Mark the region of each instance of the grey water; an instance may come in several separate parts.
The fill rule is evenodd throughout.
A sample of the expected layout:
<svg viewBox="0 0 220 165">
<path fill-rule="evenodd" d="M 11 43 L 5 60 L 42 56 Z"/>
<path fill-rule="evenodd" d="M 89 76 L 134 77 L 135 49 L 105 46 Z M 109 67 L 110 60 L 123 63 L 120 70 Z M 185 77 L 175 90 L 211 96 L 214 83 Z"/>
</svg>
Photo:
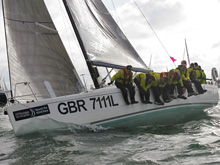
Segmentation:
<svg viewBox="0 0 220 165">
<path fill-rule="evenodd" d="M 180 124 L 174 125 L 145 126 L 129 129 L 125 128 L 109 129 L 102 129 L 71 126 L 68 129 L 54 130 L 43 132 L 34 133 L 17 137 L 14 135 L 8 116 L 4 115 L 2 110 L 0 110 L 0 165 L 45 165 L 49 164 L 54 165 L 100 165 L 104 164 L 111 165 L 145 165 L 147 164 L 152 165 L 169 165 L 173 164 L 198 165 L 204 164 L 209 165 L 220 164 L 220 102 L 217 106 L 207 109 L 206 110 L 206 116 L 200 119 Z"/>
</svg>

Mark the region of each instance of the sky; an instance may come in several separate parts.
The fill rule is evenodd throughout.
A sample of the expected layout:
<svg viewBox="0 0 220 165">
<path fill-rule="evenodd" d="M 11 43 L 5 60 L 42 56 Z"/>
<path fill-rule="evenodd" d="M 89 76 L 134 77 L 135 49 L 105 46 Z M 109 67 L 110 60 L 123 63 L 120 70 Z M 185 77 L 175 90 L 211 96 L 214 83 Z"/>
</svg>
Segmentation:
<svg viewBox="0 0 220 165">
<path fill-rule="evenodd" d="M 131 0 L 116 9 L 117 15 L 121 16 L 120 19 L 123 25 L 124 32 L 145 62 L 148 66 L 150 61 L 150 55 L 152 55 L 151 68 L 156 71 L 165 71 L 179 65 L 182 59 L 187 59 L 185 48 L 185 40 L 186 38 L 190 61 L 191 62 L 198 62 L 210 78 L 210 72 L 212 67 L 216 67 L 219 71 L 220 57 L 220 22 L 219 24 L 220 16 L 220 0 L 151 0 Z M 169 56 L 173 57 L 177 60 L 174 65 Z M 148 23 L 149 22 L 155 33 L 153 32 Z M 163 45 L 160 44 L 159 39 L 161 41 Z M 156 36 L 155 32 L 157 34 L 159 41 Z M 134 4 L 138 4 L 138 7 Z M 166 52 L 163 47 L 164 45 Z"/>
<path fill-rule="evenodd" d="M 211 71 L 212 67 L 216 67 L 219 72 L 220 70 L 220 22 L 220 0 L 103 0 L 104 3 L 129 40 L 146 64 L 151 66 L 152 69 L 157 72 L 163 72 L 176 67 L 179 65 L 182 59 L 187 59 L 185 48 L 185 40 L 186 38 L 190 62 L 197 62 L 204 70 L 209 79 L 211 76 Z M 85 74 L 85 78 L 88 83 L 90 83 L 89 76 L 86 65 L 83 59 L 79 60 L 82 54 L 69 23 L 62 5 L 62 0 L 46 0 L 46 3 L 61 37 L 69 54 L 72 59 L 74 64 L 80 75 Z M 0 65 L 1 63 L 0 74 L 8 81 L 7 66 L 7 62 L 4 39 L 4 35 L 2 19 L 2 14 L 1 13 L 0 24 L 0 38 Z M 177 61 L 173 63 L 169 56 L 174 57 Z M 151 56 L 152 56 L 152 60 L 150 61 Z"/>
</svg>

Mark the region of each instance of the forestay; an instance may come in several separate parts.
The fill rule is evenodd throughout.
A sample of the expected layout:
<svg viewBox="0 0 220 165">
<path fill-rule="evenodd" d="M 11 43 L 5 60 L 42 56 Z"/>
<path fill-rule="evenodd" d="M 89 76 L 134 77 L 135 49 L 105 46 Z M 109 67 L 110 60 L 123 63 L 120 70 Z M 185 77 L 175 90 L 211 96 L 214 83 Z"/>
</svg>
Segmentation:
<svg viewBox="0 0 220 165">
<path fill-rule="evenodd" d="M 64 0 L 65 3 L 69 10 L 71 14 L 70 16 L 74 23 L 81 39 L 86 52 L 86 55 L 93 65 L 109 67 L 117 68 L 121 68 L 129 64 L 133 66 L 136 71 L 148 71 L 149 69 L 142 60 L 118 26 L 104 5 L 101 0 Z"/>
<path fill-rule="evenodd" d="M 50 97 L 45 86 L 45 82 L 51 86 L 56 96 L 62 96 L 75 93 L 82 91 L 82 84 L 73 66 L 55 27 L 50 16 L 43 0 L 3 0 L 3 5 L 5 20 L 6 35 L 7 41 L 7 46 L 9 65 L 11 84 L 13 94 L 15 94 L 15 85 L 17 84 L 16 91 L 16 95 L 28 95 L 32 93 L 30 89 L 27 85 L 16 83 L 25 82 L 30 82 L 31 88 L 37 95 L 37 100 Z M 28 99 L 33 99 L 33 95 L 32 98 L 25 98 Z"/>
</svg>

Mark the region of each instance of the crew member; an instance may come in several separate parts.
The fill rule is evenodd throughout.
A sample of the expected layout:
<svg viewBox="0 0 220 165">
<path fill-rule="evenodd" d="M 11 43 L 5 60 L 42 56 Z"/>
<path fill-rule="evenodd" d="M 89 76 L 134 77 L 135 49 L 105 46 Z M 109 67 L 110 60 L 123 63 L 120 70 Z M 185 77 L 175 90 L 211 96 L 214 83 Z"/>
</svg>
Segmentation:
<svg viewBox="0 0 220 165">
<path fill-rule="evenodd" d="M 201 77 L 202 80 L 201 81 L 202 84 L 207 84 L 206 79 L 206 75 L 204 71 L 201 67 L 202 66 L 198 66 L 200 67 L 202 76 Z"/>
<path fill-rule="evenodd" d="M 174 70 L 168 72 L 164 72 L 160 73 L 161 76 L 159 77 L 165 77 L 163 78 L 165 83 L 163 85 L 159 85 L 160 90 L 162 95 L 163 101 L 167 103 L 173 100 L 170 98 L 170 88 L 169 81 L 171 81 L 173 77 L 174 73 Z"/>
<path fill-rule="evenodd" d="M 153 73 L 153 76 L 154 74 L 156 80 L 153 82 L 152 87 L 151 86 L 154 95 L 155 101 L 154 103 L 158 105 L 164 105 L 163 101 L 160 98 L 161 93 L 163 97 L 163 93 L 164 91 L 162 90 L 165 86 L 168 80 L 168 79 L 165 74 L 161 73 Z"/>
<path fill-rule="evenodd" d="M 194 65 L 194 74 L 195 76 L 193 80 L 192 78 L 192 81 L 195 85 L 199 94 L 202 94 L 206 92 L 206 91 L 208 91 L 203 89 L 201 84 L 202 80 L 202 76 L 201 69 L 199 67 L 197 62 L 195 62 Z"/>
<path fill-rule="evenodd" d="M 196 73 L 194 67 L 194 63 L 191 63 L 189 68 L 187 68 L 187 72 L 189 73 L 190 80 L 193 81 L 191 80 L 196 79 Z"/>
<path fill-rule="evenodd" d="M 135 101 L 135 92 L 133 84 L 133 76 L 132 67 L 131 65 L 127 65 L 127 67 L 120 70 L 113 76 L 110 83 L 107 84 L 110 85 L 115 81 L 115 83 L 116 87 L 120 89 L 122 93 L 124 99 L 127 105 L 129 105 L 130 103 L 128 99 L 128 95 L 127 90 L 128 88 L 130 95 L 131 104 L 134 104 L 138 103 L 138 101 Z"/>
<path fill-rule="evenodd" d="M 178 95 L 177 97 L 183 99 L 188 99 L 183 95 L 184 93 L 184 86 L 182 82 L 182 79 L 180 75 L 180 71 L 177 69 L 173 70 L 172 68 L 171 72 L 174 72 L 173 76 L 171 78 L 168 82 L 168 83 L 170 86 L 170 94 L 171 98 L 175 99 L 176 97 L 174 96 L 174 92 L 175 86 L 177 87 Z"/>
<path fill-rule="evenodd" d="M 190 78 L 189 73 L 186 67 L 186 61 L 184 60 L 180 63 L 182 64 L 177 67 L 177 68 L 180 72 L 180 76 L 181 76 L 184 87 L 186 88 L 188 93 L 188 97 L 193 96 L 191 95 L 196 95 L 195 92 L 194 92 L 192 87 Z"/>
<path fill-rule="evenodd" d="M 152 74 L 148 73 L 140 73 L 138 74 L 137 74 L 134 80 L 134 81 L 137 86 L 138 87 L 140 96 L 142 103 L 148 104 L 152 104 L 152 102 L 150 100 L 150 88 L 152 85 L 153 81 L 155 81 L 155 77 Z"/>
</svg>

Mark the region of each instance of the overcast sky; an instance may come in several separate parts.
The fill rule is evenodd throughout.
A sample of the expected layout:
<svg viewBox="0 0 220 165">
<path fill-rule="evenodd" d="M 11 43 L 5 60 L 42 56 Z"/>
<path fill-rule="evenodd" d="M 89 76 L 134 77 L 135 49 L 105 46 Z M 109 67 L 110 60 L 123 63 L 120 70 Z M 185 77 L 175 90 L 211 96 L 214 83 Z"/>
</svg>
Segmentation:
<svg viewBox="0 0 220 165">
<path fill-rule="evenodd" d="M 103 0 L 112 15 L 119 24 L 123 31 L 146 64 L 149 65 L 151 55 L 152 55 L 151 68 L 155 71 L 159 72 L 174 68 L 179 64 L 183 58 L 187 58 L 184 50 L 185 46 L 184 39 L 186 39 L 191 62 L 198 62 L 205 71 L 208 77 L 210 77 L 211 68 L 215 67 L 220 71 L 220 22 L 220 0 L 134 0 Z M 71 57 L 76 59 L 75 54 L 81 54 L 77 44 L 73 41 L 74 36 L 73 31 L 69 29 L 68 20 L 62 21 L 65 16 L 65 12 L 61 10 L 62 0 L 46 0 L 47 4 L 66 47 Z M 7 65 L 3 33 L 2 18 L 1 16 L 1 22 L 0 34 L 1 38 L 0 43 L 0 49 L 1 53 L 0 58 L 1 65 L 0 72 L 7 80 Z M 77 58 L 76 67 L 81 72 L 78 74 L 88 74 L 84 68 L 86 68 L 84 61 Z M 148 21 L 150 23 L 157 35 L 169 54 L 164 49 L 160 43 L 147 22 Z M 175 66 L 170 59 L 169 55 L 177 59 Z M 143 16 L 138 8 L 139 7 L 145 16 Z M 114 2 L 114 6 L 113 8 L 112 2 Z"/>
<path fill-rule="evenodd" d="M 154 71 L 165 71 L 167 67 L 169 69 L 175 67 L 168 55 L 161 45 L 154 33 L 152 31 L 145 19 L 146 18 L 156 33 L 170 55 L 171 56 L 178 60 L 175 62 L 176 67 L 181 61 L 184 57 L 184 50 L 185 46 L 184 39 L 186 39 L 191 62 L 198 62 L 205 71 L 208 77 L 210 74 L 211 67 L 216 67 L 219 71 L 220 57 L 220 1 L 218 0 L 134 0 L 128 0 L 126 4 L 121 4 L 116 11 L 120 17 L 125 33 L 142 58 L 143 58 L 146 64 L 149 64 L 150 55 L 152 54 L 152 61 L 151 66 Z M 144 14 L 144 17 L 134 3 L 135 2 Z M 103 0 L 107 2 L 111 0 Z"/>
</svg>

